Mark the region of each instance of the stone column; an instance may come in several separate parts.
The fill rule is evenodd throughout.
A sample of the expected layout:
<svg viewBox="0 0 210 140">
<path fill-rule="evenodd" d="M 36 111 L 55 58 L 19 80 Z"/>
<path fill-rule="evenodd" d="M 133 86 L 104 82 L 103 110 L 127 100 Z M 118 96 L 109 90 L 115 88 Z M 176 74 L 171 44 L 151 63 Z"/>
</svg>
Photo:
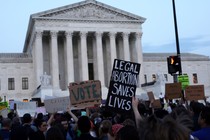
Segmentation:
<svg viewBox="0 0 210 140">
<path fill-rule="evenodd" d="M 96 39 L 96 55 L 97 67 L 96 65 L 97 69 L 97 77 L 101 82 L 101 86 L 104 86 L 104 81 L 105 83 L 104 78 L 104 65 L 103 54 L 102 41 L 102 37 L 103 33 L 101 32 L 97 32 L 95 33 Z"/>
<path fill-rule="evenodd" d="M 35 34 L 35 43 L 34 48 L 35 60 L 34 64 L 35 62 L 36 81 L 37 79 L 37 88 L 41 83 L 40 78 L 43 74 L 43 49 L 42 38 L 43 32 L 41 31 L 36 31 Z"/>
<path fill-rule="evenodd" d="M 122 33 L 123 39 L 123 48 L 124 56 L 124 60 L 129 61 L 130 61 L 130 55 L 129 42 L 129 33 L 128 32 L 124 32 Z"/>
<path fill-rule="evenodd" d="M 143 75 L 144 77 L 143 66 L 143 55 L 141 42 L 142 32 L 137 32 L 135 35 L 136 40 L 135 41 L 135 49 L 136 53 L 137 57 L 136 55 L 137 61 L 136 59 L 137 63 L 140 63 L 141 65 L 139 77 L 139 84 L 140 84 L 144 82 L 144 78 Z"/>
<path fill-rule="evenodd" d="M 115 60 L 117 56 L 115 55 L 117 55 L 116 50 L 116 32 L 111 32 L 109 33 L 110 39 L 110 53 L 109 51 L 110 55 L 111 63 L 111 69 L 112 67 L 114 62 L 114 58 Z"/>
<path fill-rule="evenodd" d="M 72 39 L 73 33 L 72 31 L 68 31 L 65 33 L 66 39 L 66 44 L 65 48 L 66 56 L 66 65 L 67 71 L 66 69 L 67 80 L 67 84 L 71 83 L 69 82 L 74 82 L 74 64 L 73 60 L 74 62 L 73 53 L 73 44 Z"/>
<path fill-rule="evenodd" d="M 85 81 L 83 80 L 87 80 L 89 79 L 88 70 L 88 63 L 87 48 L 87 32 L 80 32 L 80 37 L 81 43 L 79 44 L 82 44 L 78 47 L 80 47 L 79 51 L 80 50 L 79 52 L 81 53 L 79 55 L 80 59 L 79 67 L 80 71 L 80 80 Z"/>
<path fill-rule="evenodd" d="M 107 72 L 108 78 L 107 76 L 108 80 L 109 83 L 110 79 L 110 78 L 113 66 L 114 60 L 114 58 L 115 60 L 117 56 L 116 49 L 116 32 L 109 32 L 109 35 L 108 33 L 110 42 L 109 45 L 106 47 L 108 47 L 107 50 L 107 54 L 108 58 L 107 59 Z"/>
<path fill-rule="evenodd" d="M 58 46 L 57 37 L 57 33 L 56 31 L 52 31 L 50 32 L 51 38 L 51 71 L 52 81 L 52 85 L 54 89 L 60 89 L 59 82 L 59 72 L 58 57 Z"/>
</svg>

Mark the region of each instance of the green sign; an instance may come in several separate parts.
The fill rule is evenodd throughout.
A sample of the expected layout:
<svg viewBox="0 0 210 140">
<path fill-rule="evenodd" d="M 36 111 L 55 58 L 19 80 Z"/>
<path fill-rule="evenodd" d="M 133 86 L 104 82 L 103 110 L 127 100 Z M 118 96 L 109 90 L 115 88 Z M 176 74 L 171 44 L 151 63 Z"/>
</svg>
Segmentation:
<svg viewBox="0 0 210 140">
<path fill-rule="evenodd" d="M 8 102 L 0 102 L 0 110 L 1 110 L 8 107 Z"/>
<path fill-rule="evenodd" d="M 185 90 L 185 89 L 189 84 L 189 78 L 187 74 L 182 75 L 178 76 L 178 82 L 180 82 L 182 86 L 182 89 Z"/>
</svg>

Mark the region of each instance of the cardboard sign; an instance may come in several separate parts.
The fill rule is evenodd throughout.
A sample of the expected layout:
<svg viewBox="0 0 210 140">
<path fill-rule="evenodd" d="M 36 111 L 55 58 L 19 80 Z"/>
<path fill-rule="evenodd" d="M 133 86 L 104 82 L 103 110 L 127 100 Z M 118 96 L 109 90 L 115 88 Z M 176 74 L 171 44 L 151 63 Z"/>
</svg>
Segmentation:
<svg viewBox="0 0 210 140">
<path fill-rule="evenodd" d="M 156 101 L 155 99 L 152 105 L 152 107 L 158 109 L 158 108 L 162 108 L 162 106 L 160 100 L 161 99 L 157 99 Z"/>
<path fill-rule="evenodd" d="M 133 63 L 128 61 L 118 60 L 120 59 L 115 59 L 114 61 L 113 68 L 111 76 L 109 89 L 107 97 L 106 106 L 106 108 L 117 112 L 124 112 L 128 113 L 128 111 L 131 111 L 132 107 L 132 102 L 131 104 L 132 98 L 134 95 L 135 97 L 136 87 L 138 84 L 138 77 L 141 65 L 137 63 Z"/>
<path fill-rule="evenodd" d="M 18 113 L 18 114 L 21 118 L 25 113 L 29 113 L 32 117 L 34 116 L 36 112 L 36 106 L 37 108 L 36 103 L 37 102 L 17 102 L 16 105 L 16 109 Z"/>
<path fill-rule="evenodd" d="M 182 92 L 181 83 L 169 83 L 165 84 L 165 99 L 170 99 L 181 98 L 182 96 Z"/>
<path fill-rule="evenodd" d="M 48 113 L 55 113 L 59 111 L 66 111 L 68 106 L 69 106 L 70 101 L 69 96 L 65 96 L 67 97 L 59 97 L 51 99 L 48 99 L 44 100 L 44 102 L 45 108 Z"/>
<path fill-rule="evenodd" d="M 152 91 L 148 92 L 147 93 L 149 100 L 150 101 L 154 101 L 155 99 L 154 95 Z"/>
<path fill-rule="evenodd" d="M 96 105 L 100 105 L 101 103 L 101 82 L 98 80 L 92 80 L 88 81 L 78 82 L 71 83 L 69 84 L 69 88 L 70 98 L 72 106 L 76 107 L 77 108 L 81 108 L 92 107 Z"/>
<path fill-rule="evenodd" d="M 185 95 L 186 99 L 191 101 L 192 100 L 204 100 L 205 98 L 204 89 L 204 85 L 189 85 L 191 86 L 187 86 L 185 90 Z"/>
</svg>

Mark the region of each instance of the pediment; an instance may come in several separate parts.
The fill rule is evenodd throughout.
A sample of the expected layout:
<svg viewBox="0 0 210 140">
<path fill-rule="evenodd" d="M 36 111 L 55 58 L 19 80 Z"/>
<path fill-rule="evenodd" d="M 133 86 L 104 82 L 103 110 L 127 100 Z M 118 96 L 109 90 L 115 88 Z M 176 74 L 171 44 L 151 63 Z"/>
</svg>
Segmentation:
<svg viewBox="0 0 210 140">
<path fill-rule="evenodd" d="M 132 14 L 127 12 L 99 2 L 94 0 L 87 0 L 85 1 L 73 4 L 58 8 L 46 11 L 32 15 L 33 18 L 38 18 L 65 19 L 74 19 L 93 20 L 121 20 L 125 21 L 127 20 L 131 21 L 131 20 L 144 22 L 145 20 L 145 18 Z"/>
</svg>

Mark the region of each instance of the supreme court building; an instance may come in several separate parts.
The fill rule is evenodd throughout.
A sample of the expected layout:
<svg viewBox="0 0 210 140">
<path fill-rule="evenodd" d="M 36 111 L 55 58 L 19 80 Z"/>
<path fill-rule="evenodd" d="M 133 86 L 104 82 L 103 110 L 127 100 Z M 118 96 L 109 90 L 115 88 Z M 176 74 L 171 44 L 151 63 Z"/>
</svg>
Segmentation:
<svg viewBox="0 0 210 140">
<path fill-rule="evenodd" d="M 147 20 L 143 17 L 121 10 L 94 0 L 88 0 L 49 10 L 31 15 L 25 40 L 24 48 L 22 53 L 0 53 L 0 96 L 6 96 L 7 100 L 12 99 L 29 99 L 33 97 L 40 97 L 43 99 L 47 96 L 69 96 L 68 85 L 71 82 L 76 82 L 88 80 L 101 80 L 103 98 L 105 98 L 108 91 L 109 82 L 113 64 L 115 58 L 139 63 L 141 64 L 138 91 L 141 91 L 141 84 L 154 80 L 154 74 L 158 73 L 163 73 L 168 80 L 168 82 L 172 81 L 172 77 L 167 74 L 167 64 L 166 59 L 169 54 L 159 54 L 159 57 L 153 57 L 158 54 L 143 54 L 141 42 L 142 34 L 142 24 Z M 195 73 L 197 78 L 205 79 L 203 83 L 209 88 L 210 83 L 210 61 L 209 57 L 197 55 L 192 55 L 199 59 L 190 59 L 191 55 L 187 54 L 185 63 L 189 69 L 193 66 L 194 71 L 186 69 L 184 72 L 186 73 L 190 72 L 190 79 Z M 196 63 L 188 65 L 192 60 Z"/>
</svg>

